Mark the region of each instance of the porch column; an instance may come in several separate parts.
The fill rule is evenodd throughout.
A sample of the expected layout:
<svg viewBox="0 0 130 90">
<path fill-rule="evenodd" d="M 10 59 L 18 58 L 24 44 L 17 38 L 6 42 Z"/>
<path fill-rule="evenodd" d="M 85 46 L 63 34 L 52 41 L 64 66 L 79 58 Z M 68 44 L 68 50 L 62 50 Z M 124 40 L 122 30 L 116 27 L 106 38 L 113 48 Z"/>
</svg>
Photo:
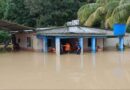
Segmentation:
<svg viewBox="0 0 130 90">
<path fill-rule="evenodd" d="M 124 40 L 123 36 L 121 37 L 119 37 L 119 50 L 122 51 L 124 50 Z"/>
<path fill-rule="evenodd" d="M 80 38 L 79 39 L 79 43 L 81 47 L 81 53 L 82 55 L 84 50 L 83 41 L 83 37 L 82 37 Z"/>
<path fill-rule="evenodd" d="M 96 38 L 94 37 L 92 37 L 91 41 L 92 45 L 91 50 L 92 48 L 92 52 L 96 52 Z"/>
<path fill-rule="evenodd" d="M 60 37 L 56 37 L 55 40 L 56 53 L 58 55 L 60 55 Z"/>
<path fill-rule="evenodd" d="M 48 52 L 48 41 L 47 37 L 43 37 L 43 52 L 46 53 Z"/>
</svg>

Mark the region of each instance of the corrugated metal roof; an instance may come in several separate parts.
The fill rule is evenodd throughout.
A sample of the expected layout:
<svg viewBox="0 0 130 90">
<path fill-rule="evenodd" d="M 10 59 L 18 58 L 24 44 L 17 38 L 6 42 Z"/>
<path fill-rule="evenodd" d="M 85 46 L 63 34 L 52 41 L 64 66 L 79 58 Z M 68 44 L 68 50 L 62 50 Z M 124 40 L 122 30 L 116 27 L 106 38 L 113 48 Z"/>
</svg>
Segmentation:
<svg viewBox="0 0 130 90">
<path fill-rule="evenodd" d="M 44 29 L 42 32 L 40 28 L 40 30 L 36 29 L 38 30 L 37 33 L 42 35 L 51 36 L 72 36 L 70 35 L 75 36 L 90 36 L 94 35 L 92 36 L 97 35 L 103 36 L 108 35 L 113 35 L 113 32 L 112 31 L 104 30 L 93 28 L 84 27 L 78 26 L 73 26 L 69 27 L 64 27 L 56 28 Z"/>
<path fill-rule="evenodd" d="M 0 21 L 0 26 L 1 28 L 5 28 L 9 30 L 10 31 L 17 31 L 30 30 L 34 30 L 34 28 L 25 26 L 23 25 L 17 24 L 12 22 L 1 20 Z"/>
</svg>

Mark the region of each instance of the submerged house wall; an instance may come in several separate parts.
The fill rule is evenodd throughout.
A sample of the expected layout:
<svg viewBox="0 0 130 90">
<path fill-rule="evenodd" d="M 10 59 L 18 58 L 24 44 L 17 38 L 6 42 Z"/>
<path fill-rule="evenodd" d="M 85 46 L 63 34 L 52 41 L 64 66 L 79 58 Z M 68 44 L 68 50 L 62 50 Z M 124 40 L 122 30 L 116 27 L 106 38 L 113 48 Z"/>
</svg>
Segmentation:
<svg viewBox="0 0 130 90">
<path fill-rule="evenodd" d="M 43 40 L 41 39 L 39 39 L 35 36 L 37 35 L 33 36 L 33 50 L 36 51 L 42 51 L 43 49 Z"/>
<path fill-rule="evenodd" d="M 119 43 L 119 39 L 117 38 L 108 38 L 104 40 L 104 46 L 107 50 L 107 48 L 111 49 L 109 48 L 115 48 L 117 46 L 115 45 Z"/>
<path fill-rule="evenodd" d="M 119 45 L 119 38 L 108 38 L 104 40 L 104 47 L 107 48 L 115 48 L 118 43 Z M 124 45 L 128 47 L 130 47 L 130 37 L 128 36 L 126 37 L 124 37 Z"/>
<path fill-rule="evenodd" d="M 37 38 L 35 33 L 20 33 L 16 34 L 16 42 L 19 43 L 20 48 L 24 50 L 39 51 L 43 51 L 43 39 L 41 39 Z M 101 49 L 105 48 L 109 49 L 113 49 L 114 47 L 116 50 L 116 46 L 119 42 L 119 38 L 107 38 L 105 39 L 101 38 L 97 38 L 96 46 L 100 48 Z M 89 41 L 88 38 L 84 38 L 84 51 L 87 52 L 85 51 L 89 51 L 91 50 L 91 46 L 89 46 L 89 43 L 92 43 L 90 42 Z M 130 47 L 130 37 L 125 37 L 124 40 L 125 38 L 124 42 L 125 40 L 124 44 Z M 29 47 L 29 42 L 28 37 L 30 40 L 31 45 Z M 51 42 L 54 44 L 55 46 L 55 42 Z"/>
<path fill-rule="evenodd" d="M 88 49 L 88 39 L 85 39 L 84 37 L 84 51 L 87 51 Z"/>
<path fill-rule="evenodd" d="M 43 39 L 41 39 L 37 38 L 36 34 L 34 33 L 20 33 L 16 34 L 16 40 L 19 45 L 21 49 L 26 50 L 37 51 L 41 51 L 39 52 L 43 51 L 43 46 L 44 48 L 43 43 Z M 90 42 L 88 38 L 84 38 L 83 40 L 84 40 L 83 44 L 84 42 L 84 52 L 92 50 L 91 49 L 91 40 Z M 97 46 L 98 47 L 102 49 L 103 49 L 104 45 L 103 39 L 98 38 L 96 43 L 98 44 L 96 44 Z M 27 38 L 30 38 L 31 42 L 31 46 L 28 46 L 29 42 L 28 42 Z M 52 42 L 50 43 L 53 44 L 54 47 L 55 43 L 56 42 Z M 109 40 L 107 40 L 107 43 L 109 43 Z"/>
<path fill-rule="evenodd" d="M 130 37 L 128 36 L 129 37 L 125 37 L 124 40 L 124 44 L 128 46 L 129 48 L 130 46 Z"/>
<path fill-rule="evenodd" d="M 88 38 L 84 38 L 84 52 L 89 51 L 91 50 L 91 41 L 90 42 Z M 102 38 L 99 38 L 96 40 L 96 47 L 100 48 L 102 51 L 104 47 L 104 40 Z M 90 40 L 92 40 L 90 39 Z"/>
<path fill-rule="evenodd" d="M 34 33 L 32 32 L 17 33 L 16 35 L 17 41 L 22 49 L 29 50 L 38 51 L 42 51 L 48 48 L 48 50 L 53 47 L 54 49 L 55 47 L 55 37 L 58 36 L 62 36 L 65 38 L 61 38 L 61 40 L 64 39 L 74 36 L 76 36 L 76 38 L 77 40 L 82 37 L 84 37 L 83 40 L 84 46 L 83 44 L 84 48 L 84 51 L 90 51 L 92 48 L 92 46 L 100 50 L 103 50 L 105 48 L 116 48 L 116 46 L 119 42 L 119 37 L 112 38 L 108 38 L 108 36 L 110 37 L 114 37 L 113 33 L 112 31 L 102 30 L 93 28 L 81 27 L 74 26 L 70 27 L 66 27 L 52 28 L 47 28 L 47 29 L 45 28 L 37 29 L 37 32 Z M 130 46 L 130 37 L 125 37 L 125 45 Z M 43 39 L 43 36 L 48 36 L 47 39 Z M 42 42 L 48 42 L 47 45 L 46 45 Z M 92 40 L 94 40 L 94 42 L 93 46 L 92 44 Z M 93 36 L 94 34 L 94 39 L 90 40 L 92 39 L 90 38 L 93 38 Z M 90 36 L 92 33 L 93 35 L 91 36 Z M 100 35 L 101 37 L 97 36 Z M 96 47 L 95 46 L 94 44 L 95 44 L 96 44 Z M 97 42 L 95 43 L 95 40 Z M 46 47 L 45 49 L 43 48 Z M 46 46 L 43 46 L 44 45 Z"/>
<path fill-rule="evenodd" d="M 37 38 L 35 33 L 19 33 L 17 34 L 16 35 L 16 41 L 19 45 L 21 49 L 25 50 L 38 51 L 42 51 L 43 45 L 42 39 L 39 39 Z"/>
<path fill-rule="evenodd" d="M 103 50 L 104 46 L 104 39 L 102 38 L 98 38 L 97 41 L 97 47 L 102 50 Z"/>
</svg>

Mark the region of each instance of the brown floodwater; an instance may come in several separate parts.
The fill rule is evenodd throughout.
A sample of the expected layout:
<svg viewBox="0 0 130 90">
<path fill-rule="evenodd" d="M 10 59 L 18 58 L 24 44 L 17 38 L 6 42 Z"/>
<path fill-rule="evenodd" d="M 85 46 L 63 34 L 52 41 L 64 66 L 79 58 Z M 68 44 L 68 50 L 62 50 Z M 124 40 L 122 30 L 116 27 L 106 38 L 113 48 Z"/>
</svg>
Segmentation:
<svg viewBox="0 0 130 90">
<path fill-rule="evenodd" d="M 0 89 L 37 89 L 67 89 L 130 89 L 130 50 L 128 50 L 124 52 L 113 51 L 99 52 L 95 54 L 90 53 L 86 53 L 83 55 L 68 54 L 59 56 L 57 56 L 54 54 L 48 54 L 33 52 L 27 52 L 7 53 L 0 53 Z"/>
</svg>

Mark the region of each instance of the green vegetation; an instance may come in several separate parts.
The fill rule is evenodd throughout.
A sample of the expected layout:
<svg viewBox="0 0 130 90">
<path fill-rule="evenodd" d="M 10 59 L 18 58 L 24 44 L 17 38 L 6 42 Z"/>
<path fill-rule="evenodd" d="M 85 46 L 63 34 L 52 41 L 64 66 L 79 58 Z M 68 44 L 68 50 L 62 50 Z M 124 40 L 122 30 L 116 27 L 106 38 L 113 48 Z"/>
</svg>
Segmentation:
<svg viewBox="0 0 130 90">
<path fill-rule="evenodd" d="M 12 21 L 16 23 L 22 24 L 33 27 L 39 27 L 56 26 L 60 26 L 64 25 L 65 22 L 75 19 L 77 19 L 77 12 L 80 7 L 86 3 L 90 3 L 94 1 L 95 0 L 0 0 L 0 18 L 6 20 Z"/>
<path fill-rule="evenodd" d="M 4 43 L 6 41 L 10 40 L 10 34 L 9 33 L 4 31 L 0 31 L 0 43 Z"/>
<path fill-rule="evenodd" d="M 86 3 L 91 3 L 95 1 L 96 0 L 0 0 L 0 18 L 1 20 L 5 20 L 16 23 L 21 24 L 32 27 L 40 27 L 57 26 L 61 26 L 65 24 L 65 22 L 70 21 L 74 19 L 77 19 L 77 12 L 80 7 Z M 4 31 L 3 29 L 1 30 L 0 31 L 0 47 L 4 47 L 4 49 L 7 48 L 8 45 L 11 37 L 9 33 Z"/>
<path fill-rule="evenodd" d="M 9 49 L 8 47 L 11 40 L 11 35 L 8 33 L 10 32 L 0 31 L 0 51 L 5 51 Z"/>
<path fill-rule="evenodd" d="M 32 27 L 39 27 L 56 26 L 60 26 L 64 25 L 65 22 L 72 20 L 77 18 L 77 12 L 80 7 L 86 3 L 90 3 L 94 1 L 95 0 L 0 0 L 0 19 L 9 21 L 14 22 L 20 24 L 21 24 Z M 11 37 L 9 33 L 4 31 L 3 29 L 1 30 L 0 31 L 0 47 L 4 47 L 4 49 L 7 48 L 8 45 Z"/>
<path fill-rule="evenodd" d="M 128 32 L 130 32 L 130 0 L 96 0 L 96 2 L 95 3 L 83 5 L 79 10 L 78 13 L 78 17 L 82 25 L 84 25 L 90 27 L 97 27 L 101 28 L 112 29 L 113 25 L 113 24 L 118 23 L 124 23 L 128 25 Z"/>
</svg>

